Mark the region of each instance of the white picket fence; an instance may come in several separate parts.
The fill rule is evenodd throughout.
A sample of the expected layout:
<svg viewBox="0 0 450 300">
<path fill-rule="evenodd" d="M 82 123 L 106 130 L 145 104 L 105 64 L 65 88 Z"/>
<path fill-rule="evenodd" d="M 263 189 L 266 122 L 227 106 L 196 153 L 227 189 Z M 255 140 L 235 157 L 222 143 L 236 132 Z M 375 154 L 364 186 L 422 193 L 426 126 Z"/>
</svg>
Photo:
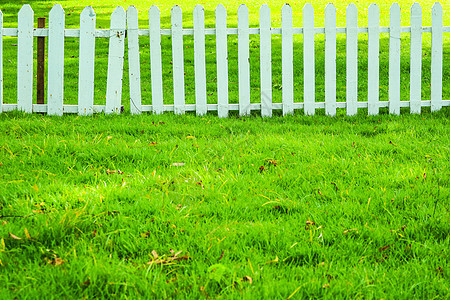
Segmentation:
<svg viewBox="0 0 450 300">
<path fill-rule="evenodd" d="M 130 99 L 130 108 L 132 115 L 147 111 L 159 114 L 169 110 L 179 115 L 191 110 L 202 116 L 209 111 L 217 111 L 219 117 L 227 117 L 230 110 L 238 110 L 240 115 L 248 115 L 253 110 L 260 110 L 262 116 L 271 116 L 274 109 L 281 109 L 284 115 L 291 114 L 297 109 L 304 109 L 304 114 L 313 115 L 317 109 L 324 109 L 327 115 L 334 116 L 337 108 L 345 108 L 348 115 L 356 115 L 358 108 L 368 108 L 368 115 L 377 115 L 381 107 L 388 107 L 391 114 L 400 114 L 400 107 L 410 107 L 410 113 L 420 113 L 422 107 L 431 106 L 432 111 L 440 110 L 444 106 L 450 106 L 450 100 L 442 100 L 443 74 L 443 34 L 450 32 L 450 27 L 443 27 L 443 8 L 438 2 L 432 6 L 431 27 L 422 27 L 422 9 L 417 2 L 411 6 L 411 23 L 409 27 L 401 27 L 400 8 L 398 4 L 391 5 L 389 27 L 379 27 L 379 7 L 372 3 L 368 10 L 368 27 L 357 27 L 357 7 L 351 3 L 346 10 L 346 28 L 336 28 L 336 10 L 333 4 L 327 4 L 325 11 L 325 27 L 314 27 L 314 10 L 311 4 L 306 4 L 303 9 L 303 28 L 294 28 L 292 8 L 286 3 L 281 10 L 281 28 L 271 28 L 271 9 L 266 5 L 260 6 L 260 28 L 249 28 L 249 9 L 243 4 L 238 9 L 238 28 L 227 28 L 227 10 L 220 4 L 215 11 L 215 29 L 205 29 L 204 9 L 198 4 L 193 11 L 193 29 L 182 28 L 182 9 L 178 6 L 173 7 L 171 14 L 171 29 L 161 29 L 159 8 L 152 6 L 149 11 L 149 29 L 138 29 L 138 12 L 134 6 L 130 6 L 127 11 L 119 7 L 112 13 L 110 29 L 96 29 L 96 16 L 92 7 L 86 7 L 80 15 L 80 29 L 65 29 L 65 14 L 61 5 L 55 5 L 50 12 L 48 29 L 33 29 L 34 13 L 29 5 L 24 5 L 18 15 L 18 28 L 3 28 L 3 15 L 0 10 L 0 111 L 21 110 L 27 112 L 45 112 L 52 115 L 61 115 L 65 113 L 77 113 L 81 115 L 89 115 L 95 112 L 121 113 L 125 38 L 128 38 L 128 52 Z M 79 37 L 79 62 L 78 105 L 64 105 L 64 37 Z M 47 104 L 33 104 L 33 37 L 48 37 L 48 77 Z M 3 36 L 18 36 L 17 76 L 17 104 L 3 104 Z M 106 101 L 106 105 L 94 105 L 94 86 L 95 40 L 100 37 L 109 38 L 109 50 Z M 208 102 L 206 87 L 205 35 L 215 35 L 216 43 L 217 91 L 217 105 Z M 194 35 L 195 104 L 186 104 L 185 97 L 183 35 Z M 173 83 L 173 104 L 164 104 L 161 47 L 161 35 L 170 35 L 172 41 Z M 149 37 L 150 48 L 152 105 L 142 105 L 139 36 Z M 260 103 L 250 103 L 250 58 L 249 47 L 250 35 L 260 35 Z M 346 102 L 336 102 L 336 33 L 346 33 Z M 238 58 L 239 104 L 229 103 L 228 50 L 227 35 L 238 35 Z M 274 103 L 272 95 L 272 56 L 271 46 L 273 34 L 281 34 L 282 44 L 282 103 Z M 389 33 L 389 101 L 379 101 L 379 55 L 380 33 Z M 400 101 L 400 54 L 402 33 L 410 33 L 410 101 Z M 358 34 L 368 34 L 368 99 L 358 99 Z M 303 102 L 294 102 L 294 69 L 293 40 L 294 34 L 303 34 L 303 63 L 304 77 Z M 325 34 L 325 99 L 317 99 L 315 95 L 315 34 Z M 423 32 L 431 32 L 432 39 L 431 58 L 431 100 L 421 99 L 422 64 L 422 36 Z"/>
</svg>

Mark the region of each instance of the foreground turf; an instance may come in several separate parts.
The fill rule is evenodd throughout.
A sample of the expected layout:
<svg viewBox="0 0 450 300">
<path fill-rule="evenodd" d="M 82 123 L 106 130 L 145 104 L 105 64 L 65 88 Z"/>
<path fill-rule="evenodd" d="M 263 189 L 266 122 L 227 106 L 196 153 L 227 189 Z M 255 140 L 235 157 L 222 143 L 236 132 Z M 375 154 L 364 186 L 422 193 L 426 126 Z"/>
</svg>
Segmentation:
<svg viewBox="0 0 450 300">
<path fill-rule="evenodd" d="M 213 115 L 202 119 L 191 115 L 95 116 L 91 118 L 68 116 L 61 118 L 10 113 L 0 115 L 0 298 L 160 297 L 183 298 L 215 297 L 256 299 L 267 298 L 341 297 L 362 298 L 444 298 L 449 296 L 450 215 L 449 211 L 450 109 L 436 114 L 366 117 L 278 117 L 263 119 L 258 117 L 219 119 Z"/>
</svg>

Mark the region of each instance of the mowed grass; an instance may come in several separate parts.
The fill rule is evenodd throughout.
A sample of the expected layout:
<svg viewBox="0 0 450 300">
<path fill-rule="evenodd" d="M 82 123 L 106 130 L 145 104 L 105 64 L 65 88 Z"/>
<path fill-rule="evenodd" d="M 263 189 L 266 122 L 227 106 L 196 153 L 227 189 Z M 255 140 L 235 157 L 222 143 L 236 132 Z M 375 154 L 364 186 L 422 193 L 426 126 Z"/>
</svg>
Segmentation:
<svg viewBox="0 0 450 300">
<path fill-rule="evenodd" d="M 0 114 L 0 209 L 0 294 L 2 298 L 217 298 L 245 299 L 358 298 L 446 299 L 449 295 L 450 219 L 449 208 L 450 114 L 446 107 L 441 112 L 432 114 L 366 117 L 364 112 L 356 117 L 296 116 L 265 119 L 257 117 L 218 119 L 215 115 L 202 118 L 193 115 L 94 116 L 90 117 L 66 116 L 62 118 L 16 113 Z"/>
<path fill-rule="evenodd" d="M 202 118 L 189 113 L 184 115 L 105 116 L 101 114 L 86 118 L 73 115 L 61 118 L 17 113 L 0 113 L 0 298 L 234 298 L 238 299 L 365 298 L 449 298 L 449 252 L 450 247 L 449 180 L 450 113 L 447 107 L 432 115 L 427 107 L 422 115 L 409 115 L 404 108 L 401 117 L 389 116 L 384 108 L 380 116 L 367 117 L 367 110 L 360 110 L 358 116 L 349 119 L 341 109 L 335 118 L 324 117 L 321 110 L 315 117 L 304 117 L 302 110 L 290 117 L 281 117 L 277 110 L 271 119 L 252 117 L 219 119 L 212 113 Z M 81 1 L 57 1 L 65 7 L 67 27 L 77 28 L 81 11 L 87 4 L 95 7 L 98 28 L 109 28 L 109 17 L 115 6 L 136 5 L 140 12 L 142 28 L 148 28 L 146 12 L 152 3 L 160 6 L 163 28 L 170 28 L 170 9 L 176 2 Z M 66 45 L 65 104 L 75 104 L 77 100 L 78 41 L 68 37 Z M 16 103 L 16 38 L 4 38 L 5 103 Z M 107 39 L 97 39 L 96 104 L 102 104 L 106 93 Z M 148 40 L 141 38 L 141 52 L 144 104 L 151 104 Z M 186 102 L 193 103 L 192 37 L 185 36 Z M 274 102 L 281 102 L 280 38 L 273 36 Z M 209 103 L 215 103 L 215 46 L 213 37 L 207 37 Z M 172 102 L 171 56 L 170 38 L 163 40 L 165 100 Z M 257 103 L 259 85 L 258 36 L 251 39 L 252 101 Z M 345 38 L 338 38 L 338 101 L 345 100 Z M 316 35 L 317 101 L 323 101 L 323 35 Z M 237 102 L 236 37 L 230 37 L 230 102 Z M 409 99 L 409 80 L 408 35 L 404 35 L 402 67 L 402 100 Z M 0 1 L 0 8 L 5 15 L 5 27 L 17 26 L 16 15 L 24 1 Z M 301 35 L 295 41 L 296 102 L 302 102 Z M 423 99 L 429 99 L 430 36 L 424 33 L 424 54 Z M 380 97 L 387 101 L 387 38 L 382 38 Z M 364 73 L 367 67 L 365 35 L 360 35 L 360 100 L 366 101 Z M 450 74 L 449 64 L 450 50 L 446 33 L 444 49 L 444 99 L 450 99 L 449 85 L 445 83 Z M 45 16 L 56 1 L 32 1 L 36 16 Z M 204 3 L 207 27 L 214 27 L 214 9 L 219 2 Z M 197 2 L 183 1 L 184 25 L 192 28 L 191 10 Z M 257 27 L 260 2 L 248 2 L 251 26 Z M 237 3 L 222 2 L 228 8 L 229 27 L 235 27 Z M 325 2 L 315 1 L 316 24 L 322 27 Z M 279 10 L 284 3 L 271 1 L 274 28 L 280 25 Z M 295 2 L 294 7 L 294 26 L 301 27 L 301 12 L 304 2 Z M 388 26 L 388 2 L 376 1 L 380 5 L 382 26 Z M 365 14 L 369 2 L 358 2 L 360 26 L 367 26 Z M 424 26 L 430 25 L 431 1 L 421 1 L 424 13 Z M 410 1 L 401 1 L 403 26 L 408 26 Z M 345 26 L 345 0 L 338 3 L 338 26 Z M 123 100 L 127 110 L 129 97 L 127 71 L 125 63 Z M 444 14 L 448 15 L 448 4 L 443 2 Z"/>
<path fill-rule="evenodd" d="M 57 3 L 61 3 L 66 12 L 66 28 L 79 28 L 79 15 L 85 6 L 92 5 L 97 15 L 97 29 L 110 29 L 110 16 L 117 5 L 126 8 L 130 5 L 135 5 L 139 12 L 140 28 L 148 28 L 148 11 L 151 5 L 157 5 L 161 12 L 161 28 L 170 28 L 170 11 L 173 5 L 179 4 L 183 10 L 183 27 L 192 28 L 192 9 L 199 3 L 205 8 L 205 23 L 207 28 L 215 28 L 215 19 L 214 10 L 219 3 L 224 4 L 228 12 L 228 27 L 237 28 L 237 10 L 241 2 L 249 7 L 250 27 L 259 27 L 259 7 L 266 2 L 271 9 L 273 27 L 281 27 L 281 8 L 286 1 L 209 1 L 205 2 L 189 0 L 181 3 L 174 1 L 85 1 L 62 0 L 64 1 L 33 1 L 31 5 L 35 12 L 35 24 L 37 28 L 37 17 L 47 17 L 52 6 Z M 65 47 L 65 71 L 64 100 L 65 104 L 78 104 L 78 70 L 79 38 L 66 38 Z M 17 38 L 5 37 L 4 44 L 4 71 L 5 103 L 17 103 Z M 96 41 L 96 51 L 95 104 L 105 104 L 108 46 L 108 39 L 99 37 Z M 162 36 L 162 63 L 164 104 L 173 104 L 173 74 L 171 40 L 171 36 Z M 208 103 L 217 103 L 217 82 L 215 36 L 209 35 L 206 39 L 206 63 Z M 185 85 L 186 103 L 195 103 L 195 82 L 193 36 L 184 36 Z M 149 43 L 149 38 L 145 36 L 140 36 L 142 104 L 152 104 Z M 259 35 L 250 35 L 251 103 L 260 103 L 260 86 Z M 230 35 L 228 41 L 229 67 L 229 103 L 238 103 L 239 96 L 237 54 L 237 35 Z M 294 37 L 294 102 L 303 102 L 303 36 L 297 33 Z M 337 34 L 337 101 L 346 101 L 346 45 L 345 34 Z M 272 41 L 273 101 L 280 103 L 282 96 L 281 41 L 281 35 L 273 35 Z M 380 100 L 388 101 L 389 73 L 389 35 L 384 33 L 380 35 Z M 360 101 L 367 101 L 367 34 L 359 34 L 358 71 L 358 96 Z M 324 102 L 325 93 L 324 34 L 316 34 L 316 101 Z M 431 100 L 431 33 L 423 33 L 422 99 Z M 408 101 L 410 81 L 409 34 L 402 34 L 401 83 L 401 101 Z M 371 2 L 377 3 L 380 8 L 380 26 L 389 26 L 389 9 L 392 3 L 387 1 L 360 1 L 356 4 L 358 8 L 358 26 L 367 26 L 367 11 Z M 0 0 L 0 8 L 4 14 L 4 27 L 17 27 L 17 13 L 22 5 L 29 2 L 25 0 L 11 2 Z M 445 33 L 443 55 L 444 62 L 443 75 L 444 80 L 450 76 L 450 34 Z M 324 26 L 324 11 L 328 1 L 312 1 L 315 11 L 315 26 Z M 340 1 L 335 4 L 337 11 L 337 27 L 346 27 L 345 9 L 350 1 Z M 431 26 L 431 10 L 434 0 L 419 1 L 423 11 L 423 26 Z M 302 9 L 306 1 L 290 3 L 293 9 L 294 19 L 294 27 L 302 27 Z M 128 62 L 125 58 L 123 89 L 123 105 L 129 111 Z M 400 4 L 402 13 L 402 26 L 410 26 L 410 7 L 414 1 L 401 0 Z M 450 26 L 447 16 L 450 12 L 450 6 L 443 0 L 444 18 L 444 26 Z M 450 99 L 450 85 L 443 84 L 443 99 Z"/>
</svg>

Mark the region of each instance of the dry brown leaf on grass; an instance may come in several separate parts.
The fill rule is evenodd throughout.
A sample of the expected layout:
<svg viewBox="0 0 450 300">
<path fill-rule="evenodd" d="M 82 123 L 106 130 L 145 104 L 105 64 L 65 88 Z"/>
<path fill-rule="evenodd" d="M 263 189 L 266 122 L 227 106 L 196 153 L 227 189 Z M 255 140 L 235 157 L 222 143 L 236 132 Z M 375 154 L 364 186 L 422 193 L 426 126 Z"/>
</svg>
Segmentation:
<svg viewBox="0 0 450 300">
<path fill-rule="evenodd" d="M 13 239 L 17 240 L 21 240 L 23 239 L 11 233 L 9 233 L 9 236 Z"/>
<path fill-rule="evenodd" d="M 313 221 L 309 220 L 306 221 L 305 230 L 308 230 L 312 227 L 316 225 L 317 224 Z"/>
<path fill-rule="evenodd" d="M 352 228 L 354 229 L 349 229 L 344 231 L 343 234 L 345 235 L 349 233 L 349 232 L 356 231 L 354 232 L 358 233 L 358 229 L 356 228 Z"/>
<path fill-rule="evenodd" d="M 250 285 L 251 283 L 252 285 L 252 278 L 249 276 L 244 276 L 242 279 L 242 281 L 245 281 L 243 282 L 248 281 Z"/>
<path fill-rule="evenodd" d="M 65 261 L 55 255 L 53 255 L 53 258 L 49 259 L 47 259 L 47 263 L 55 266 L 61 265 L 66 262 Z"/>
<path fill-rule="evenodd" d="M 167 255 L 159 256 L 157 252 L 154 249 L 151 253 L 153 257 L 154 260 L 151 261 L 146 264 L 150 265 L 157 264 L 165 265 L 172 264 L 178 261 L 187 260 L 191 258 L 187 255 L 179 255 L 184 251 L 175 252 L 174 250 L 170 249 L 171 255 Z"/>
</svg>

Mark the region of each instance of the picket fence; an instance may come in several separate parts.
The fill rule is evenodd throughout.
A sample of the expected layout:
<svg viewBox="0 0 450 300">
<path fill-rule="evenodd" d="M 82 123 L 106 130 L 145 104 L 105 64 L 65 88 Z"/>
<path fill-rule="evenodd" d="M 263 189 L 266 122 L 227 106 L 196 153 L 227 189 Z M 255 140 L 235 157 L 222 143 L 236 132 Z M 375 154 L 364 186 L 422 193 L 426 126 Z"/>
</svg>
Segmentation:
<svg viewBox="0 0 450 300">
<path fill-rule="evenodd" d="M 334 116 L 337 108 L 345 108 L 348 115 L 356 115 L 358 108 L 368 108 L 368 114 L 377 115 L 381 107 L 388 107 L 391 114 L 400 114 L 400 107 L 410 107 L 410 113 L 421 113 L 421 107 L 431 106 L 432 111 L 440 110 L 444 106 L 450 106 L 450 100 L 442 100 L 443 70 L 443 34 L 450 31 L 450 27 L 443 27 L 443 8 L 438 2 L 432 6 L 432 27 L 422 27 L 422 11 L 418 2 L 411 6 L 411 23 L 409 27 L 401 27 L 400 6 L 396 3 L 391 6 L 389 27 L 379 27 L 379 7 L 372 3 L 368 10 L 368 27 L 357 27 L 357 7 L 351 3 L 346 9 L 346 28 L 336 28 L 336 10 L 333 4 L 327 4 L 325 11 L 325 27 L 314 27 L 314 10 L 311 4 L 306 4 L 303 9 L 303 28 L 294 28 L 292 9 L 287 3 L 281 10 L 281 28 L 271 28 L 271 9 L 266 5 L 260 6 L 260 28 L 249 28 L 249 10 L 244 4 L 238 8 L 238 28 L 227 28 L 227 10 L 220 4 L 215 11 L 216 28 L 205 29 L 204 9 L 198 4 L 193 11 L 193 30 L 182 27 L 182 9 L 178 6 L 174 6 L 171 13 L 171 29 L 161 29 L 159 8 L 152 6 L 149 11 L 149 29 L 139 29 L 137 9 L 131 5 L 126 12 L 121 6 L 112 13 L 110 29 L 96 29 L 96 16 L 92 7 L 86 7 L 80 15 L 80 29 L 65 29 L 65 14 L 61 5 L 55 5 L 49 13 L 49 25 L 47 29 L 33 29 L 34 13 L 30 5 L 24 5 L 18 14 L 18 28 L 3 28 L 3 15 L 0 10 L 0 111 L 20 110 L 28 113 L 43 112 L 52 115 L 61 115 L 65 113 L 77 113 L 81 115 L 89 115 L 95 112 L 121 113 L 125 39 L 128 38 L 128 54 L 130 97 L 130 108 L 132 115 L 147 111 L 159 114 L 169 110 L 179 115 L 191 110 L 202 116 L 209 111 L 217 111 L 219 117 L 227 117 L 230 110 L 238 110 L 240 115 L 248 115 L 253 110 L 260 110 L 262 116 L 271 116 L 274 109 L 281 109 L 284 115 L 291 114 L 297 109 L 304 109 L 304 114 L 313 115 L 317 109 L 324 109 L 327 115 Z M 79 37 L 79 60 L 78 105 L 64 105 L 64 37 Z M 47 104 L 33 104 L 33 37 L 48 37 L 48 77 Z M 18 36 L 17 76 L 17 104 L 3 104 L 3 36 Z M 106 105 L 94 105 L 95 38 L 109 38 L 109 51 L 106 98 Z M 205 35 L 216 35 L 217 104 L 208 103 L 206 90 Z M 185 104 L 183 35 L 194 35 L 195 99 L 195 104 Z M 152 105 L 142 105 L 139 46 L 139 36 L 147 36 L 150 42 Z M 250 103 L 249 37 L 252 33 L 260 36 L 260 103 Z M 173 80 L 173 105 L 164 104 L 161 47 L 161 35 L 170 35 L 172 40 Z M 239 104 L 229 104 L 227 35 L 238 35 L 238 60 Z M 272 75 L 271 42 L 273 34 L 281 34 L 282 44 L 282 103 L 274 103 L 272 96 Z M 336 102 L 336 33 L 346 33 L 346 102 Z M 389 33 L 389 101 L 379 101 L 379 55 L 380 33 Z M 294 71 L 293 34 L 303 34 L 304 102 L 294 102 Z M 401 33 L 410 33 L 410 101 L 400 101 L 400 67 Z M 358 36 L 361 32 L 368 34 L 368 99 L 358 100 Z M 315 34 L 325 34 L 325 99 L 315 99 Z M 422 36 L 423 32 L 431 32 L 432 39 L 431 58 L 431 100 L 421 100 L 422 60 Z"/>
</svg>

